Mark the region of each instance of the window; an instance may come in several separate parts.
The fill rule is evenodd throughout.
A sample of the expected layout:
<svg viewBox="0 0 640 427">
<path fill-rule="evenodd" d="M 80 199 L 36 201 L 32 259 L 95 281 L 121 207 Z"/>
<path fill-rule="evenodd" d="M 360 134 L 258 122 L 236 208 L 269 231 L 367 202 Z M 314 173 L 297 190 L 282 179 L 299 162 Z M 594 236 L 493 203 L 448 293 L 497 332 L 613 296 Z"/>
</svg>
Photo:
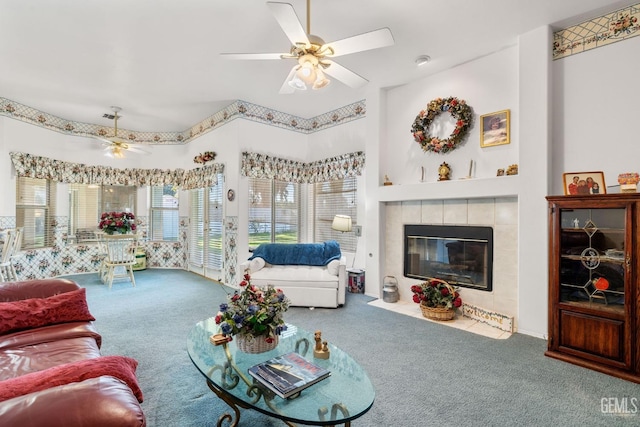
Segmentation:
<svg viewBox="0 0 640 427">
<path fill-rule="evenodd" d="M 336 231 L 331 228 L 334 216 L 338 214 L 351 216 L 352 224 L 357 224 L 357 182 L 356 177 L 350 177 L 343 180 L 318 183 L 314 184 L 314 240 L 318 242 L 329 240 L 335 240 L 339 242 L 342 250 L 355 252 L 357 245 L 357 238 L 354 232 L 340 232 Z"/>
<path fill-rule="evenodd" d="M 151 186 L 151 203 L 150 240 L 177 241 L 179 233 L 179 215 L 178 206 L 179 208 L 178 188 L 174 185 L 169 184 L 161 186 Z"/>
<path fill-rule="evenodd" d="M 131 212 L 136 213 L 136 204 L 137 190 L 136 186 L 112 185 L 74 184 L 69 184 L 69 235 L 75 236 L 76 242 L 80 242 L 95 239 L 95 233 L 98 229 L 99 218 L 103 212 Z"/>
<path fill-rule="evenodd" d="M 249 247 L 255 247 L 262 243 L 295 243 L 299 241 L 300 184 L 279 181 L 251 178 L 249 185 Z"/>
<path fill-rule="evenodd" d="M 74 184 L 69 184 L 69 223 L 68 232 L 70 236 L 75 236 L 77 242 L 81 242 L 89 240 L 96 240 L 95 231 L 98 230 L 98 224 L 101 213 L 100 206 L 100 199 L 101 189 L 99 185 Z"/>
<path fill-rule="evenodd" d="M 25 177 L 17 177 L 16 200 L 16 226 L 24 228 L 22 247 L 26 249 L 35 248 L 48 247 L 53 246 L 54 240 L 54 223 L 53 218 L 55 214 L 55 184 L 48 180 Z"/>
</svg>

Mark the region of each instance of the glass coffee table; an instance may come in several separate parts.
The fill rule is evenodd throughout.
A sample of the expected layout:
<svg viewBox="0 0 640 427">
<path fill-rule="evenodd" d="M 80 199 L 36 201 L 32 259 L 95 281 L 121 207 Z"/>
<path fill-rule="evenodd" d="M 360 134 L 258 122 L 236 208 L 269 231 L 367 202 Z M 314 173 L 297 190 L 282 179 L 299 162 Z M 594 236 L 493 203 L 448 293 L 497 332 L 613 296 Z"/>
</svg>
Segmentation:
<svg viewBox="0 0 640 427">
<path fill-rule="evenodd" d="M 217 396 L 227 403 L 234 412 L 235 417 L 227 412 L 218 418 L 217 427 L 226 421 L 232 426 L 236 426 L 240 418 L 240 408 L 253 409 L 272 417 L 282 420 L 291 427 L 297 424 L 314 425 L 332 425 L 343 424 L 350 427 L 352 421 L 366 413 L 374 403 L 375 392 L 370 380 L 364 369 L 351 357 L 345 352 L 333 345 L 329 344 L 330 356 L 327 360 L 313 357 L 314 335 L 291 324 L 281 337 L 278 345 L 273 351 L 257 354 L 248 354 L 238 351 L 234 341 L 216 346 L 210 342 L 210 336 L 218 333 L 218 326 L 213 318 L 198 322 L 188 335 L 187 342 L 188 353 L 193 363 L 205 377 L 208 386 Z M 281 398 L 261 385 L 254 382 L 252 377 L 248 374 L 248 368 L 271 358 L 294 350 L 313 363 L 331 371 L 331 376 L 301 391 L 298 396 L 287 399 Z"/>
</svg>

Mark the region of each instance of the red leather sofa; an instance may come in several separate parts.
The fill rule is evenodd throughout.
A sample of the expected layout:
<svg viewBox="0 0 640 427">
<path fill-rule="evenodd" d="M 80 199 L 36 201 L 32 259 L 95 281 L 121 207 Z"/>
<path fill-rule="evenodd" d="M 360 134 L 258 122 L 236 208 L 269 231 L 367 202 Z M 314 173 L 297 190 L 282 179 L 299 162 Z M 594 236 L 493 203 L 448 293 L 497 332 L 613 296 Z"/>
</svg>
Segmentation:
<svg viewBox="0 0 640 427">
<path fill-rule="evenodd" d="M 100 356 L 101 339 L 90 320 L 76 320 L 74 305 L 82 304 L 85 290 L 72 281 L 61 279 L 44 279 L 31 281 L 0 283 L 0 425 L 26 427 L 133 426 L 146 426 L 145 416 L 140 405 L 142 394 L 137 385 L 135 374 L 136 360 L 119 356 Z M 34 307 L 35 315 L 20 315 L 25 308 Z M 92 318 L 84 301 L 84 318 Z M 46 305 L 53 300 L 57 301 L 56 309 Z M 71 303 L 64 299 L 72 295 L 76 303 Z M 22 316 L 26 320 L 15 320 Z"/>
</svg>

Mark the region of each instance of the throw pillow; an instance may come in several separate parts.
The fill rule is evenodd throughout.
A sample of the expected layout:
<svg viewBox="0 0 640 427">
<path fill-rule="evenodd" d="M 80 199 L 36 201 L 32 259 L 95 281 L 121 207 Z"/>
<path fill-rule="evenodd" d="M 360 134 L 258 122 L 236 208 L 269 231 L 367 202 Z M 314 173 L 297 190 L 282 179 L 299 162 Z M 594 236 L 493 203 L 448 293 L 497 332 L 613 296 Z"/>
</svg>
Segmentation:
<svg viewBox="0 0 640 427">
<path fill-rule="evenodd" d="M 143 394 L 139 387 L 135 373 L 138 363 L 135 359 L 123 356 L 102 356 L 100 357 L 60 365 L 41 371 L 34 372 L 0 382 L 0 401 L 2 401 L 51 388 L 56 386 L 78 382 L 88 379 L 107 375 L 117 378 L 126 383 L 140 403 L 143 401 Z"/>
<path fill-rule="evenodd" d="M 35 298 L 9 302 L 0 302 L 0 334 L 26 329 L 62 323 L 82 321 L 91 321 L 96 320 L 89 311 L 86 300 L 86 289 L 82 288 L 77 290 L 66 292 L 46 298 Z"/>
</svg>

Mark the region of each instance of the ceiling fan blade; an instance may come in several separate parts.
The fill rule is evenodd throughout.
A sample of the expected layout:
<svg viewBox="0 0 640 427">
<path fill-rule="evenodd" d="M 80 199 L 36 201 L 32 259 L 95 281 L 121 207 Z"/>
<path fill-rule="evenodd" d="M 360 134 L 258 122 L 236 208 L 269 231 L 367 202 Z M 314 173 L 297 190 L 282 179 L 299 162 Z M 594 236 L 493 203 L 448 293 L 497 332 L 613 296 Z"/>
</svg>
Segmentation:
<svg viewBox="0 0 640 427">
<path fill-rule="evenodd" d="M 324 63 L 330 64 L 328 67 L 323 69 L 324 73 L 325 73 L 334 78 L 353 88 L 359 88 L 367 84 L 368 80 L 352 71 L 333 61 L 327 60 L 323 60 Z"/>
<path fill-rule="evenodd" d="M 139 147 L 140 146 L 131 146 L 130 144 L 126 150 L 127 151 L 129 151 L 142 154 L 151 154 L 151 152 L 137 147 Z"/>
<path fill-rule="evenodd" d="M 293 78 L 298 68 L 298 65 L 297 65 L 293 67 L 292 68 L 280 89 L 279 94 L 291 94 L 295 92 L 295 88 L 289 85 L 289 81 Z"/>
<path fill-rule="evenodd" d="M 389 28 L 382 28 L 380 29 L 324 44 L 320 51 L 330 48 L 333 50 L 333 57 L 374 49 L 390 46 L 394 44 L 393 36 Z"/>
<path fill-rule="evenodd" d="M 102 143 L 102 145 L 109 145 L 113 144 L 113 142 L 107 138 L 103 137 L 95 137 L 95 139 L 96 139 Z"/>
<path fill-rule="evenodd" d="M 226 59 L 237 60 L 266 60 L 281 59 L 284 54 L 286 56 L 290 54 L 286 53 L 252 53 L 254 54 L 248 53 L 223 53 L 220 55 Z"/>
<path fill-rule="evenodd" d="M 291 4 L 278 2 L 266 2 L 269 8 L 285 34 L 289 39 L 293 46 L 303 43 L 308 47 L 310 46 L 310 42 L 306 33 L 296 14 L 294 9 Z"/>
</svg>

